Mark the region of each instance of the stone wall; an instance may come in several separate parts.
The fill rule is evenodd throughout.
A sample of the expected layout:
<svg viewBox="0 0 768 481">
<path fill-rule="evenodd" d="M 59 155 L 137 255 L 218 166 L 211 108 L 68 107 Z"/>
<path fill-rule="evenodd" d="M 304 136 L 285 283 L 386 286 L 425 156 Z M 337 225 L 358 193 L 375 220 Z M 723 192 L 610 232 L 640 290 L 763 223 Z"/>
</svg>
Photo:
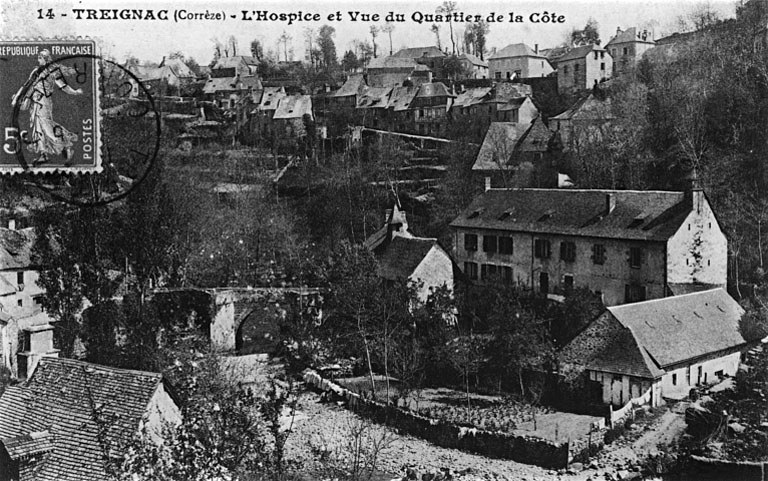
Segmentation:
<svg viewBox="0 0 768 481">
<path fill-rule="evenodd" d="M 494 458 L 507 459 L 526 464 L 531 464 L 553 469 L 565 468 L 569 462 L 570 454 L 569 443 L 555 443 L 534 437 L 517 435 L 499 432 L 491 432 L 473 428 L 462 427 L 436 419 L 429 418 L 409 411 L 382 404 L 365 398 L 323 378 L 314 371 L 306 370 L 303 379 L 310 385 L 329 394 L 333 397 L 345 400 L 349 408 L 380 423 L 393 426 L 404 433 L 421 438 L 441 447 L 456 449 Z"/>
<path fill-rule="evenodd" d="M 692 475 L 701 475 L 694 479 L 707 480 L 717 480 L 764 481 L 768 479 L 768 463 L 726 461 L 692 455 L 686 473 Z"/>
</svg>

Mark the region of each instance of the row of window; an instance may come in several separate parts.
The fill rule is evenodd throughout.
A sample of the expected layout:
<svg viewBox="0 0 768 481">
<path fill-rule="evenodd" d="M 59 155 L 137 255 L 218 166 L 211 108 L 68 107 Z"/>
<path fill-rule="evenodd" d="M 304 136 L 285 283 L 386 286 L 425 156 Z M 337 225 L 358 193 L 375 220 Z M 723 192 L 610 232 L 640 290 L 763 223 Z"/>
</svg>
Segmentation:
<svg viewBox="0 0 768 481">
<path fill-rule="evenodd" d="M 479 272 L 478 271 L 478 264 L 471 262 L 464 262 L 464 272 L 470 280 L 497 281 L 501 281 L 505 283 L 513 283 L 513 271 L 511 267 L 507 266 L 502 266 L 491 264 L 481 264 Z"/>
<path fill-rule="evenodd" d="M 575 64 L 574 67 L 574 76 L 579 72 L 580 68 L 580 64 Z M 563 67 L 563 74 L 566 75 L 568 74 L 569 70 L 567 65 L 566 65 L 564 66 Z M 600 70 L 605 70 L 605 63 L 601 62 L 600 66 Z"/>
<path fill-rule="evenodd" d="M 513 255 L 513 239 L 510 237 L 490 235 L 483 235 L 483 252 L 491 254 L 497 253 L 509 255 Z M 534 257 L 548 260 L 551 256 L 551 243 L 549 239 L 537 238 L 534 242 Z M 576 259 L 576 243 L 571 241 L 560 241 L 560 260 L 573 263 Z M 593 244 L 591 258 L 594 264 L 603 265 L 606 259 L 606 250 L 604 244 Z M 630 247 L 629 254 L 629 265 L 633 268 L 641 268 L 643 257 L 642 247 Z M 478 251 L 478 236 L 474 234 L 464 234 L 464 246 L 466 251 Z"/>
</svg>

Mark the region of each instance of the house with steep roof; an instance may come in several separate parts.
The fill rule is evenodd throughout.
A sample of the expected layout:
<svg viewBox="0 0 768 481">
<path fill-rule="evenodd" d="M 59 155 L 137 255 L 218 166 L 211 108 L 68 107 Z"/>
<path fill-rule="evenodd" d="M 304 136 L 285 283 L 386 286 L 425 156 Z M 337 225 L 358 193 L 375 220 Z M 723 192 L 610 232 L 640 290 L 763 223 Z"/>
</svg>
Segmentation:
<svg viewBox="0 0 768 481">
<path fill-rule="evenodd" d="M 405 132 L 411 129 L 413 125 L 413 117 L 410 109 L 413 102 L 419 91 L 419 86 L 399 86 L 393 87 L 388 100 L 387 111 L 387 116 L 389 129 L 400 132 Z"/>
<path fill-rule="evenodd" d="M 595 95 L 595 91 L 590 91 L 589 94 L 583 96 L 568 109 L 550 119 L 550 127 L 559 137 L 564 151 L 575 150 L 584 142 L 588 140 L 599 140 L 605 135 L 606 129 L 611 129 L 611 122 L 617 117 L 613 111 L 610 97 Z"/>
<path fill-rule="evenodd" d="M 358 98 L 356 109 L 361 113 L 360 117 L 363 125 L 377 129 L 385 127 L 389 124 L 388 110 L 390 93 L 394 90 L 390 87 L 365 87 Z"/>
<path fill-rule="evenodd" d="M 725 376 L 734 376 L 739 367 L 741 353 L 748 345 L 741 333 L 740 322 L 744 310 L 723 288 L 636 303 L 629 305 L 610 307 L 563 348 L 558 357 L 563 371 L 583 371 L 590 381 L 600 386 L 601 402 L 623 407 L 629 400 L 645 396 L 653 407 L 660 405 L 663 398 L 680 399 L 687 397 L 691 388 L 717 382 Z"/>
<path fill-rule="evenodd" d="M 221 57 L 217 59 L 211 68 L 212 73 L 217 70 L 229 69 L 233 69 L 234 72 L 225 76 L 249 76 L 258 74 L 258 61 L 255 57 L 249 56 L 230 56 L 228 57 Z"/>
<path fill-rule="evenodd" d="M 341 87 L 330 95 L 331 105 L 332 107 L 355 108 L 359 98 L 363 91 L 367 87 L 363 74 L 351 74 Z"/>
<path fill-rule="evenodd" d="M 287 95 L 284 87 L 264 87 L 258 105 L 250 111 L 250 130 L 252 134 L 263 139 L 267 139 L 272 137 L 274 133 L 273 122 L 273 117 L 277 109 L 280 100 Z"/>
<path fill-rule="evenodd" d="M 110 477 L 106 459 L 121 457 L 124 447 L 138 435 L 144 435 L 157 442 L 161 440 L 163 425 L 178 425 L 181 421 L 180 410 L 161 374 L 113 368 L 69 359 L 43 357 L 31 377 L 23 384 L 7 387 L 0 400 L 0 481 L 29 481 L 46 480 L 69 481 L 101 481 Z"/>
<path fill-rule="evenodd" d="M 500 80 L 507 80 L 523 78 L 546 77 L 554 71 L 547 58 L 539 53 L 537 44 L 533 50 L 527 45 L 523 43 L 509 45 L 498 51 L 488 57 L 489 74 L 491 79 Z"/>
<path fill-rule="evenodd" d="M 305 115 L 310 120 L 314 120 L 311 95 L 290 95 L 280 99 L 272 119 L 276 133 L 280 136 L 291 137 L 290 138 L 306 136 L 305 119 Z"/>
<path fill-rule="evenodd" d="M 566 93 L 593 88 L 598 83 L 611 77 L 613 70 L 613 61 L 611 55 L 604 49 L 596 45 L 585 45 L 574 48 L 564 55 L 558 58 L 557 74 L 558 84 L 558 92 Z"/>
<path fill-rule="evenodd" d="M 233 111 L 236 109 L 239 103 L 246 101 L 251 105 L 257 105 L 260 103 L 262 94 L 264 89 L 260 79 L 255 76 L 240 76 L 236 75 L 232 77 L 212 77 L 207 80 L 203 87 L 203 92 L 209 100 L 213 101 L 217 106 L 224 110 Z"/>
<path fill-rule="evenodd" d="M 366 68 L 367 78 L 368 85 L 374 87 L 388 87 L 401 86 L 407 81 L 414 85 L 431 82 L 432 78 L 432 70 L 426 65 L 419 63 L 412 58 L 391 56 L 389 57 L 379 57 L 371 60 Z"/>
<path fill-rule="evenodd" d="M 641 59 L 646 51 L 652 48 L 655 44 L 652 33 L 646 30 L 641 31 L 636 27 L 632 27 L 622 31 L 618 26 L 616 35 L 609 40 L 604 47 L 610 54 L 613 60 L 613 75 L 624 72 L 634 67 L 637 61 Z"/>
<path fill-rule="evenodd" d="M 472 167 L 473 175 L 482 183 L 487 183 L 488 187 L 556 187 L 557 174 L 553 166 L 551 143 L 554 134 L 547 127 L 540 118 L 535 118 L 527 123 L 517 122 L 494 122 L 490 124 Z"/>
<path fill-rule="evenodd" d="M 438 242 L 436 238 L 426 238 L 414 236 L 408 229 L 406 214 L 396 202 L 392 209 L 387 209 L 384 224 L 380 229 L 365 240 L 364 246 L 374 253 L 378 261 L 379 275 L 389 281 L 399 281 L 406 280 L 421 284 L 417 292 L 418 299 L 423 302 L 427 300 L 431 290 L 444 286 L 453 291 L 455 278 L 455 274 L 458 270 L 450 255 Z"/>
<path fill-rule="evenodd" d="M 441 82 L 421 84 L 409 107 L 413 114 L 413 118 L 416 128 L 416 132 L 423 135 L 440 135 L 445 133 L 448 117 L 448 113 L 456 96 Z"/>
<path fill-rule="evenodd" d="M 488 189 L 474 200 L 451 224 L 454 234 L 454 257 L 470 279 L 482 282 L 513 282 L 529 288 L 542 295 L 565 294 L 577 287 L 587 288 L 601 295 L 605 304 L 610 306 L 725 286 L 727 281 L 727 240 L 703 191 L 695 179 L 685 192 L 558 189 Z"/>
<path fill-rule="evenodd" d="M 468 53 L 464 53 L 457 57 L 459 62 L 465 71 L 469 74 L 467 78 L 480 79 L 488 78 L 489 72 L 489 67 L 488 62 L 474 55 Z"/>
</svg>

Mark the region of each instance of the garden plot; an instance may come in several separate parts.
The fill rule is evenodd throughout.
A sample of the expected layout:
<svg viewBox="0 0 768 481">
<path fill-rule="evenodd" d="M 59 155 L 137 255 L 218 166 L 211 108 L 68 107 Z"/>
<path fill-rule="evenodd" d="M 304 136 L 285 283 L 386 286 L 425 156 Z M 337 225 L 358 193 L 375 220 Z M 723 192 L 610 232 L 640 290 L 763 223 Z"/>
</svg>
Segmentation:
<svg viewBox="0 0 768 481">
<path fill-rule="evenodd" d="M 390 399 L 396 398 L 399 406 L 406 406 L 411 410 L 431 418 L 443 420 L 454 424 L 486 430 L 533 436 L 555 442 L 573 440 L 589 435 L 590 425 L 603 418 L 598 417 L 559 412 L 546 407 L 532 405 L 513 400 L 508 397 L 470 393 L 469 408 L 466 392 L 445 388 L 432 388 L 405 393 L 400 391 L 397 380 L 390 379 L 389 386 Z M 370 393 L 370 379 L 364 376 L 354 378 L 338 379 L 339 384 L 355 392 Z M 377 399 L 386 400 L 386 378 L 377 375 L 374 379 Z"/>
</svg>

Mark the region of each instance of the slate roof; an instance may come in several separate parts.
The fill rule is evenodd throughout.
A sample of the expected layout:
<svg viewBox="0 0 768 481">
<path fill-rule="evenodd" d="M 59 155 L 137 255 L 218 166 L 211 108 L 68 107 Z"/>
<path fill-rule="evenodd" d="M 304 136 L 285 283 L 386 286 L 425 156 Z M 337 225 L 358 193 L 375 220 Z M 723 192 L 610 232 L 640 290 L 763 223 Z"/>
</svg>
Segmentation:
<svg viewBox="0 0 768 481">
<path fill-rule="evenodd" d="M 406 279 L 410 277 L 432 248 L 437 244 L 437 240 L 433 238 L 423 238 L 395 236 L 378 259 L 379 263 L 379 273 L 384 278 L 390 280 Z"/>
<path fill-rule="evenodd" d="M 178 58 L 170 59 L 164 58 L 160 65 L 161 68 L 167 68 L 171 70 L 174 75 L 180 78 L 186 78 L 195 77 L 195 75 L 192 71 L 182 60 Z"/>
<path fill-rule="evenodd" d="M 567 110 L 553 117 L 552 120 L 609 120 L 616 117 L 612 112 L 610 99 L 600 100 L 595 97 L 594 93 L 590 92 L 587 96 L 583 97 L 576 102 Z"/>
<path fill-rule="evenodd" d="M 442 82 L 434 82 L 432 83 L 425 83 L 420 86 L 417 93 L 416 97 L 419 98 L 444 97 L 455 97 Z"/>
<path fill-rule="evenodd" d="M 273 119 L 302 119 L 305 114 L 312 115 L 312 103 L 310 95 L 293 95 L 281 98 L 275 113 Z"/>
<path fill-rule="evenodd" d="M 365 86 L 365 82 L 363 77 L 360 73 L 355 75 L 351 75 L 339 89 L 330 96 L 335 97 L 343 97 L 355 95 L 359 95 Z"/>
<path fill-rule="evenodd" d="M 203 88 L 203 92 L 206 94 L 210 94 L 222 91 L 233 91 L 250 89 L 257 90 L 262 90 L 262 85 L 260 79 L 256 76 L 244 76 L 242 77 L 236 76 L 234 77 L 215 77 L 207 80 Z"/>
<path fill-rule="evenodd" d="M 463 92 L 458 94 L 453 104 L 453 108 L 467 107 L 481 103 L 490 93 L 492 89 L 491 87 L 479 87 L 477 88 L 470 88 Z"/>
<path fill-rule="evenodd" d="M 559 62 L 561 62 L 583 58 L 591 53 L 595 51 L 600 51 L 605 52 L 605 50 L 599 46 L 590 44 L 573 48 L 567 53 L 556 59 Z"/>
<path fill-rule="evenodd" d="M 409 87 L 399 86 L 393 88 L 390 95 L 388 107 L 393 109 L 395 111 L 400 111 L 407 110 L 418 92 L 419 87 L 413 86 Z"/>
<path fill-rule="evenodd" d="M 266 87 L 263 92 L 261 101 L 258 110 L 276 110 L 280 99 L 286 96 L 285 92 L 283 87 Z"/>
<path fill-rule="evenodd" d="M 618 374 L 624 374 L 649 379 L 654 379 L 663 375 L 664 371 L 655 364 L 645 350 L 641 348 L 630 329 L 624 326 L 609 313 L 604 313 L 589 325 L 561 350 L 559 357 L 561 362 L 580 365 L 587 369 Z"/>
<path fill-rule="evenodd" d="M 11 459 L 16 460 L 51 451 L 54 447 L 54 439 L 48 430 L 47 431 L 35 432 L 3 440 L 3 444 Z"/>
<path fill-rule="evenodd" d="M 510 159 L 518 143 L 530 126 L 525 124 L 510 122 L 492 122 L 489 126 L 474 163 L 472 169 L 484 171 L 489 170 L 500 170 L 500 164 L 506 165 Z"/>
<path fill-rule="evenodd" d="M 32 264 L 31 254 L 35 239 L 35 234 L 33 228 L 29 228 L 16 230 L 0 228 L 0 270 L 21 269 L 29 268 Z"/>
<path fill-rule="evenodd" d="M 451 227 L 493 229 L 507 231 L 649 241 L 666 242 L 680 227 L 690 210 L 690 204 L 684 200 L 684 192 L 608 190 L 552 189 L 490 189 L 474 199 L 468 208 L 452 221 Z M 615 201 L 615 208 L 606 216 L 607 195 L 612 195 Z"/>
<path fill-rule="evenodd" d="M 507 46 L 488 57 L 489 60 L 505 58 L 523 57 L 526 56 L 547 58 L 537 53 L 527 45 L 523 43 L 518 43 L 516 44 L 511 44 Z"/>
<path fill-rule="evenodd" d="M 460 61 L 461 60 L 464 59 L 470 62 L 472 65 L 484 67 L 488 68 L 488 63 L 485 61 L 474 55 L 466 53 L 465 53 L 458 57 Z"/>
<path fill-rule="evenodd" d="M 424 47 L 404 48 L 395 53 L 390 57 L 399 58 L 408 58 L 415 59 L 425 57 L 444 57 L 445 55 L 440 49 L 435 46 L 428 46 Z"/>
<path fill-rule="evenodd" d="M 498 111 L 506 111 L 517 110 L 524 104 L 528 97 L 518 97 L 509 100 L 505 103 L 499 105 L 497 108 Z"/>
<path fill-rule="evenodd" d="M 392 90 L 392 87 L 366 87 L 358 99 L 357 108 L 387 108 L 389 100 L 389 95 Z"/>
<path fill-rule="evenodd" d="M 411 58 L 400 58 L 392 56 L 387 57 L 378 57 L 370 61 L 367 67 L 369 69 L 414 69 L 418 64 Z"/>
<path fill-rule="evenodd" d="M 149 402 L 162 381 L 161 374 L 119 369 L 66 359 L 44 357 L 40 361 L 32 377 L 22 385 L 9 387 L 0 399 L 0 440 L 13 446 L 26 436 L 37 439 L 36 443 L 29 444 L 28 449 L 48 450 L 40 435 L 32 434 L 48 431 L 53 448 L 34 464 L 34 477 L 22 477 L 21 481 L 33 480 L 40 481 L 100 481 L 108 478 L 103 462 L 104 450 L 99 441 L 99 427 L 94 419 L 99 415 L 106 420 L 106 438 L 112 447 L 128 441 L 136 434 Z"/>
<path fill-rule="evenodd" d="M 233 56 L 229 57 L 221 57 L 217 60 L 212 69 L 230 68 L 236 68 L 240 65 L 241 61 L 247 65 L 251 65 L 258 66 L 258 61 L 254 57 L 248 56 Z"/>
<path fill-rule="evenodd" d="M 612 38 L 606 44 L 606 48 L 608 45 L 632 42 L 640 42 L 654 44 L 654 40 L 650 36 L 650 32 L 648 32 L 648 36 L 644 41 L 641 37 L 642 33 L 641 31 L 640 33 L 636 27 L 631 27 L 626 30 L 620 32 Z"/>
<path fill-rule="evenodd" d="M 740 332 L 739 324 L 744 311 L 735 300 L 728 295 L 723 288 L 712 290 L 617 306 L 607 308 L 609 312 L 624 326 L 630 329 L 638 342 L 661 368 L 666 368 L 713 353 L 739 348 L 747 343 Z"/>
<path fill-rule="evenodd" d="M 546 152 L 549 148 L 549 144 L 554 134 L 543 122 L 540 117 L 536 117 L 533 121 L 530 127 L 524 135 L 523 139 L 518 144 L 517 149 L 522 152 Z"/>
</svg>

